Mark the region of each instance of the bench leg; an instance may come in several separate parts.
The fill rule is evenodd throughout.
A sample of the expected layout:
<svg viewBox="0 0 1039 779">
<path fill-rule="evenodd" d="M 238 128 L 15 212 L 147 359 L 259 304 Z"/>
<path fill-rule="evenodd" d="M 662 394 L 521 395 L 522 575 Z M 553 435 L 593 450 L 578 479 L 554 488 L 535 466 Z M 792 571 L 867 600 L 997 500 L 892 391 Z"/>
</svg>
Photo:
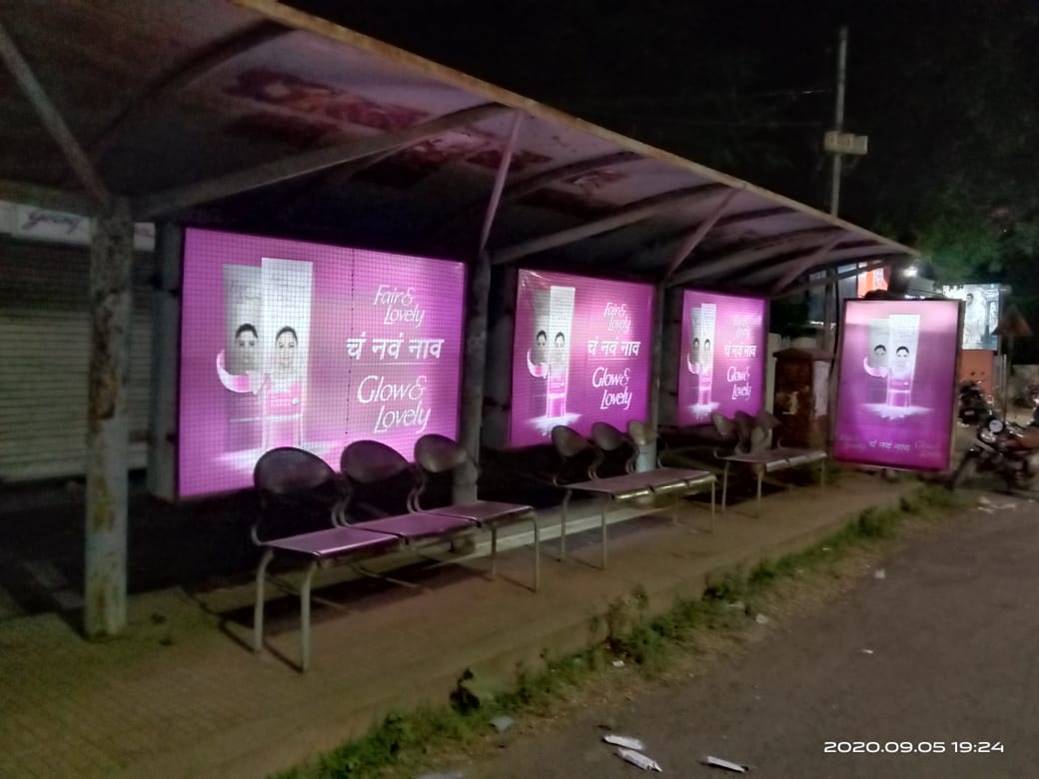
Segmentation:
<svg viewBox="0 0 1039 779">
<path fill-rule="evenodd" d="M 723 513 L 727 510 L 727 489 L 730 463 L 726 461 L 724 466 L 723 475 L 722 502 L 721 508 Z"/>
<path fill-rule="evenodd" d="M 756 507 L 756 518 L 760 518 L 761 514 L 762 496 L 762 485 L 764 474 L 764 469 L 760 467 L 757 471 L 757 484 Z"/>
<path fill-rule="evenodd" d="M 607 519 L 607 508 L 611 499 L 607 496 L 603 501 L 601 507 L 601 566 L 604 571 L 607 567 L 607 552 L 608 542 Z"/>
<path fill-rule="evenodd" d="M 491 531 L 491 578 L 496 577 L 496 567 L 497 563 L 496 559 L 497 553 L 497 528 L 492 526 Z"/>
<path fill-rule="evenodd" d="M 310 631 L 311 625 L 311 588 L 313 577 L 317 568 L 317 561 L 309 563 L 305 573 L 300 592 L 301 632 L 301 669 L 304 673 L 309 670 L 311 641 Z"/>
<path fill-rule="evenodd" d="M 267 548 L 262 555 L 256 574 L 256 599 L 254 607 L 253 646 L 254 652 L 258 653 L 262 651 L 263 645 L 265 598 L 265 589 L 266 571 L 273 556 L 273 549 Z"/>
<path fill-rule="evenodd" d="M 826 485 L 826 478 L 827 462 L 824 458 L 824 460 L 820 461 L 820 487 L 825 489 Z"/>
<path fill-rule="evenodd" d="M 535 512 L 532 516 L 532 521 L 534 536 L 534 593 L 538 592 L 540 588 L 540 530 L 537 515 Z"/>
<path fill-rule="evenodd" d="M 559 559 L 562 563 L 566 558 L 566 530 L 568 511 L 568 506 L 572 496 L 572 491 L 567 490 L 565 494 L 562 507 L 560 534 L 560 550 Z"/>
<path fill-rule="evenodd" d="M 711 482 L 711 532 L 713 533 L 715 530 L 716 506 L 716 482 Z"/>
</svg>

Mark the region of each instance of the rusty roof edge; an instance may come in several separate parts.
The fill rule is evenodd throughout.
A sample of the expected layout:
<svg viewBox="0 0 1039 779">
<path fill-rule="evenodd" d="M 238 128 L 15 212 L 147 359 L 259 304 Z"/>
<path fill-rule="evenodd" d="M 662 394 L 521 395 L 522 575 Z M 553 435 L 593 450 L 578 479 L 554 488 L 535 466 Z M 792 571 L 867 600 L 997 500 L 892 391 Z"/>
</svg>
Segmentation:
<svg viewBox="0 0 1039 779">
<path fill-rule="evenodd" d="M 383 59 L 392 61 L 417 73 L 481 95 L 486 98 L 525 111 L 534 117 L 568 126 L 660 162 L 680 168 L 728 186 L 741 189 L 888 246 L 900 249 L 913 257 L 921 256 L 917 250 L 790 198 L 600 126 L 460 71 L 314 15 L 284 5 L 276 0 L 230 0 L 233 4 L 295 29 L 315 34 L 356 48 Z"/>
</svg>

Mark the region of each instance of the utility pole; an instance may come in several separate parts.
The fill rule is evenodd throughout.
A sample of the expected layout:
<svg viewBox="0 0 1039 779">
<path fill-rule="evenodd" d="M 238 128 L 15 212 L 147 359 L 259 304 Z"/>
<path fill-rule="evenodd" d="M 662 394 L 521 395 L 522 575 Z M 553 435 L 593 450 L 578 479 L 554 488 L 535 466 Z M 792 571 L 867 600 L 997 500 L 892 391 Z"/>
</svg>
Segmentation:
<svg viewBox="0 0 1039 779">
<path fill-rule="evenodd" d="M 838 37 L 834 122 L 833 137 L 839 137 L 843 133 L 848 33 L 847 25 L 843 25 L 839 28 Z M 835 345 L 833 337 L 833 324 L 839 303 L 836 270 L 831 266 L 826 270 L 827 282 L 825 289 L 823 305 L 823 349 L 829 353 L 833 352 Z M 830 214 L 837 217 L 839 208 L 842 162 L 842 153 L 831 149 L 831 157 Z"/>
<path fill-rule="evenodd" d="M 840 26 L 838 34 L 834 123 L 834 131 L 839 134 L 843 132 L 844 126 L 844 109 L 846 85 L 846 73 L 848 34 L 848 26 Z M 842 153 L 834 151 L 831 157 L 832 162 L 830 196 L 830 215 L 838 216 L 840 196 L 842 165 Z"/>
</svg>

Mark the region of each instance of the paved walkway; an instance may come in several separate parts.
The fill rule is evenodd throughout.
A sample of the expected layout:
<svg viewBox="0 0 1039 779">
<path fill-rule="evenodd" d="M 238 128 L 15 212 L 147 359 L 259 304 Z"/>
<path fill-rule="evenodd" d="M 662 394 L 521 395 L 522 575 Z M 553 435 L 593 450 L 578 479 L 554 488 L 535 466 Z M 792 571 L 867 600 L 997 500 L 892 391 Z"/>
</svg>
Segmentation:
<svg viewBox="0 0 1039 779">
<path fill-rule="evenodd" d="M 538 736 L 515 739 L 501 756 L 464 772 L 467 778 L 632 777 L 635 772 L 600 742 L 599 722 L 611 721 L 618 732 L 641 737 L 668 777 L 722 777 L 725 772 L 698 764 L 707 753 L 751 765 L 755 777 L 841 777 L 886 778 L 1033 777 L 1039 774 L 1039 564 L 1039 504 L 994 495 L 996 505 L 1016 504 L 1018 508 L 987 514 L 977 509 L 967 512 L 884 563 L 885 578 L 865 577 L 855 588 L 818 612 L 763 631 L 771 634 L 738 660 L 722 663 L 696 680 L 639 695 L 619 712 L 589 711 Z M 976 753 L 980 742 L 1000 743 L 1003 752 Z M 879 754 L 841 754 L 835 750 L 855 750 L 854 741 Z M 886 749 L 902 749 L 906 741 L 912 754 L 885 754 Z M 827 741 L 844 742 L 831 753 L 823 751 Z"/>
<path fill-rule="evenodd" d="M 261 776 L 360 734 L 388 709 L 444 700 L 466 667 L 491 680 L 509 683 L 519 662 L 536 664 L 543 648 L 574 650 L 587 643 L 590 618 L 639 583 L 649 592 L 651 608 L 666 609 L 676 595 L 698 596 L 708 576 L 736 564 L 749 564 L 812 543 L 869 505 L 895 502 L 912 484 L 891 485 L 863 475 L 848 475 L 833 489 L 806 488 L 766 497 L 764 517 L 757 520 L 736 510 L 719 516 L 715 533 L 707 533 L 709 514 L 702 506 L 687 506 L 679 527 L 660 516 L 629 521 L 611 528 L 610 568 L 606 573 L 578 560 L 598 561 L 597 532 L 585 533 L 569 545 L 576 560 L 563 565 L 554 560 L 555 543 L 544 545 L 542 593 L 529 592 L 530 547 L 504 553 L 498 581 L 483 576 L 484 560 L 427 569 L 410 577 L 420 588 L 393 587 L 368 580 L 323 588 L 315 594 L 333 604 L 315 606 L 314 670 L 303 676 L 290 667 L 298 656 L 297 601 L 286 597 L 269 605 L 270 651 L 255 657 L 244 645 L 250 622 L 248 589 L 217 593 L 202 603 L 175 589 L 133 597 L 127 636 L 105 643 L 87 643 L 56 614 L 19 618 L 0 622 L 0 777 Z"/>
</svg>

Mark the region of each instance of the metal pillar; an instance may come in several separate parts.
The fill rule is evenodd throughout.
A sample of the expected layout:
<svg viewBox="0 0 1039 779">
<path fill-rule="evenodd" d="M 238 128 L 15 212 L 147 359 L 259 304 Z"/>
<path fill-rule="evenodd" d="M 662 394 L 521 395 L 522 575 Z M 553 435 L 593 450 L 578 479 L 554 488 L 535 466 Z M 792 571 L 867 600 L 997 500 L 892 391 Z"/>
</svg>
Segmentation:
<svg viewBox="0 0 1039 779">
<path fill-rule="evenodd" d="M 162 223 L 158 226 L 154 259 L 149 418 L 147 484 L 150 494 L 172 501 L 175 497 L 177 375 L 180 313 L 179 300 L 180 270 L 184 231 L 181 226 L 170 223 Z"/>
<path fill-rule="evenodd" d="M 127 557 L 129 420 L 128 413 L 128 377 L 130 364 L 131 276 L 133 253 L 133 224 L 126 199 L 115 198 L 110 209 L 95 221 L 90 260 L 91 343 L 88 397 L 87 461 L 86 466 L 87 492 L 85 546 L 85 593 L 84 632 L 90 638 L 117 635 L 126 625 L 126 581 Z"/>
</svg>

